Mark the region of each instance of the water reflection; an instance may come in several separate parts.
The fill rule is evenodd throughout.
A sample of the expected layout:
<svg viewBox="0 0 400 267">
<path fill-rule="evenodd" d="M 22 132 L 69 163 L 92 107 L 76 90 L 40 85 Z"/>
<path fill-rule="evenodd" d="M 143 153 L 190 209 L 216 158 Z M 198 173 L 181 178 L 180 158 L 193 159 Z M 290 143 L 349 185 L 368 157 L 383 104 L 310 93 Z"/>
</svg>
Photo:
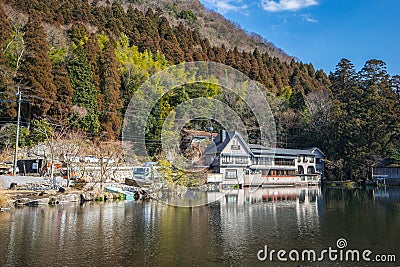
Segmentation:
<svg viewBox="0 0 400 267">
<path fill-rule="evenodd" d="M 319 230 L 318 203 L 321 196 L 321 192 L 320 188 L 305 188 L 289 187 L 287 188 L 247 188 L 243 190 L 231 190 L 228 192 L 217 192 L 209 193 L 209 200 L 221 199 L 213 204 L 218 207 L 214 211 L 212 219 L 216 226 L 210 229 L 215 229 L 214 235 L 219 237 L 218 241 L 224 249 L 222 255 L 225 255 L 224 262 L 229 262 L 233 264 L 243 260 L 243 254 L 237 251 L 246 252 L 245 254 L 252 264 L 258 263 L 255 259 L 256 248 L 261 247 L 265 244 L 276 245 L 281 246 L 282 242 L 292 247 L 296 239 L 305 240 L 314 240 Z M 290 244 L 284 241 L 290 239 Z"/>
<path fill-rule="evenodd" d="M 398 188 L 357 189 L 321 188 L 261 188 L 256 190 L 250 189 L 207 193 L 207 200 L 218 200 L 209 205 L 193 208 L 182 208 L 169 206 L 159 202 L 126 202 L 75 204 L 67 204 L 54 207 L 21 208 L 9 213 L 0 213 L 0 266 L 73 266 L 77 265 L 102 266 L 115 265 L 119 266 L 144 265 L 160 266 L 181 265 L 205 265 L 209 266 L 226 265 L 260 265 L 255 254 L 265 245 L 278 249 L 320 249 L 335 245 L 338 237 L 344 237 L 352 247 L 367 248 L 383 253 L 399 253 L 400 242 L 397 235 L 400 229 L 400 194 Z M 277 263 L 270 266 L 286 264 Z"/>
<path fill-rule="evenodd" d="M 374 198 L 377 201 L 387 202 L 394 203 L 400 203 L 400 188 L 394 187 L 389 187 L 383 186 L 385 187 L 379 187 L 373 190 L 371 190 Z"/>
</svg>

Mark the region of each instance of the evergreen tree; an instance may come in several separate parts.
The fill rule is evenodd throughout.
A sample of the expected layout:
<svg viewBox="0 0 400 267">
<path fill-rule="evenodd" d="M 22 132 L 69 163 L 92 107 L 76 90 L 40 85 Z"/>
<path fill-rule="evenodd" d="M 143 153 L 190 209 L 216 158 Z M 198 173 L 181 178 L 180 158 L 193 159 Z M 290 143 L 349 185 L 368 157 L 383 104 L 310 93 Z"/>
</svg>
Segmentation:
<svg viewBox="0 0 400 267">
<path fill-rule="evenodd" d="M 97 112 L 97 100 L 96 98 L 97 94 L 92 80 L 93 74 L 90 65 L 88 64 L 85 52 L 83 46 L 79 46 L 73 50 L 73 57 L 67 67 L 71 83 L 74 93 L 72 98 L 72 102 L 74 106 L 74 113 L 71 122 L 76 127 L 92 133 L 93 134 L 97 134 L 99 130 L 100 124 Z"/>
<path fill-rule="evenodd" d="M 71 108 L 72 106 L 73 89 L 72 88 L 66 66 L 62 65 L 57 65 L 53 67 L 54 84 L 57 89 L 57 95 L 56 100 L 49 110 L 49 115 L 59 124 L 65 126 L 72 112 Z"/>
<path fill-rule="evenodd" d="M 87 42 L 89 34 L 89 32 L 87 28 L 86 28 L 84 24 L 77 22 L 75 22 L 68 31 L 68 35 L 72 43 L 72 47 L 75 48 L 79 46 L 83 46 Z"/>
<path fill-rule="evenodd" d="M 5 102 L 0 105 L 0 116 L 10 120 L 16 116 L 16 104 L 13 100 L 15 100 L 15 96 L 16 86 L 13 81 L 12 72 L 9 66 L 7 58 L 5 49 L 7 44 L 12 36 L 12 29 L 6 14 L 3 9 L 0 3 L 0 99 L 13 101 L 14 102 Z"/>
<path fill-rule="evenodd" d="M 29 19 L 27 24 L 25 27 L 25 38 L 24 36 L 26 50 L 26 54 L 24 63 L 22 67 L 22 72 L 24 76 L 24 93 L 31 97 L 31 105 L 32 103 L 31 115 L 35 118 L 45 116 L 56 97 L 56 88 L 54 85 L 53 80 L 52 67 L 48 52 L 49 48 L 46 38 L 46 34 L 41 23 L 40 19 L 36 13 L 33 13 Z"/>
<path fill-rule="evenodd" d="M 397 98 L 400 102 L 400 75 L 397 75 L 393 76 L 391 81 L 392 83 L 392 87 L 393 93 L 394 91 L 397 96 Z"/>
<path fill-rule="evenodd" d="M 330 136 L 333 140 L 334 145 L 328 148 L 328 154 L 333 161 L 339 162 L 344 162 L 343 170 L 346 177 L 350 179 L 354 176 L 359 175 L 360 171 L 359 167 L 362 157 L 365 156 L 363 151 L 366 144 L 366 139 L 363 131 L 364 123 L 361 119 L 363 113 L 363 109 L 360 100 L 362 97 L 362 91 L 358 84 L 359 79 L 352 63 L 346 59 L 342 59 L 336 67 L 335 72 L 330 76 L 332 84 L 331 90 L 333 94 L 333 110 L 334 122 Z"/>
<path fill-rule="evenodd" d="M 103 51 L 101 60 L 100 71 L 100 77 L 101 81 L 100 84 L 101 92 L 104 96 L 104 110 L 101 111 L 100 119 L 102 130 L 107 133 L 107 138 L 117 138 L 119 137 L 122 124 L 122 119 L 121 111 L 123 104 L 121 97 L 121 83 L 119 74 L 117 68 L 117 62 L 114 49 L 111 42 L 107 42 Z"/>
<path fill-rule="evenodd" d="M 365 63 L 363 68 L 360 72 L 360 82 L 364 92 L 363 101 L 365 105 L 365 117 L 364 119 L 366 123 L 364 131 L 368 138 L 368 160 L 367 164 L 371 166 L 376 165 L 378 160 L 386 156 L 389 150 L 393 148 L 393 142 L 398 136 L 397 132 L 399 119 L 399 109 L 396 95 L 392 90 L 391 86 L 392 86 L 390 77 L 386 71 L 386 64 L 380 60 L 370 60 Z"/>
<path fill-rule="evenodd" d="M 102 43 L 109 39 L 103 34 L 98 35 L 93 33 L 90 36 L 85 46 L 85 50 L 88 63 L 90 66 L 93 74 L 92 79 L 94 90 L 97 94 L 96 99 L 97 97 L 97 107 L 100 111 L 104 109 L 104 103 L 103 94 L 100 93 L 100 76 L 99 78 L 100 70 L 100 64 L 101 52 L 102 54 L 101 48 L 99 44 L 101 39 L 105 39 Z"/>
</svg>

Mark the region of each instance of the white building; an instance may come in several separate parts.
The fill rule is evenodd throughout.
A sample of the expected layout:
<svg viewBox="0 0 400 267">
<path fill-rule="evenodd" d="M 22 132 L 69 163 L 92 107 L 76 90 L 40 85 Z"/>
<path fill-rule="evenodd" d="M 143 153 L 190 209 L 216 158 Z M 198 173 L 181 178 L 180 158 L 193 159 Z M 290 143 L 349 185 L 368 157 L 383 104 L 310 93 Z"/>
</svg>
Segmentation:
<svg viewBox="0 0 400 267">
<path fill-rule="evenodd" d="M 239 133 L 234 131 L 230 132 L 223 131 L 214 139 L 214 143 L 208 146 L 204 154 L 206 159 L 206 164 L 210 166 L 212 172 L 209 176 L 208 182 L 215 182 L 223 185 L 256 186 L 280 185 L 317 184 L 320 180 L 323 170 L 323 160 L 324 154 L 318 148 L 306 149 L 293 149 L 269 148 L 259 145 L 247 144 Z"/>
</svg>

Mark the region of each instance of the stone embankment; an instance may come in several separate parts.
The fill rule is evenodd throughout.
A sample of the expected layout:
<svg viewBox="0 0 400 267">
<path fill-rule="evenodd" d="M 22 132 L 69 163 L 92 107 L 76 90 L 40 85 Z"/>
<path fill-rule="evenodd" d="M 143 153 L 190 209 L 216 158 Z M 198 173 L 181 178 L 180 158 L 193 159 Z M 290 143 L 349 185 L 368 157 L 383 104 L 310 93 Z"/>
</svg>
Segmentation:
<svg viewBox="0 0 400 267">
<path fill-rule="evenodd" d="M 49 190 L 38 192 L 18 192 L 18 190 L 9 193 L 13 205 L 17 207 L 24 206 L 54 205 L 65 203 L 75 202 L 98 201 L 102 201 L 123 200 L 124 198 L 119 194 L 112 193 L 99 190 L 93 191 L 87 191 L 67 190 L 62 193 L 58 191 L 53 190 Z"/>
<path fill-rule="evenodd" d="M 34 177 L 23 177 L 22 179 L 18 177 L 6 177 L 2 176 L 0 180 L 0 187 L 6 188 L 8 189 L 1 189 L 1 194 L 6 200 L 0 207 L 2 211 L 11 207 L 49 205 L 55 205 L 72 202 L 101 201 L 105 201 L 124 200 L 124 195 L 117 193 L 107 192 L 103 189 L 107 186 L 121 187 L 127 190 L 136 192 L 135 195 L 135 199 L 147 200 L 147 193 L 140 189 L 132 187 L 119 183 L 84 183 L 80 185 L 76 184 L 72 189 L 64 186 L 58 187 L 58 190 L 52 190 L 52 184 L 42 178 Z"/>
</svg>

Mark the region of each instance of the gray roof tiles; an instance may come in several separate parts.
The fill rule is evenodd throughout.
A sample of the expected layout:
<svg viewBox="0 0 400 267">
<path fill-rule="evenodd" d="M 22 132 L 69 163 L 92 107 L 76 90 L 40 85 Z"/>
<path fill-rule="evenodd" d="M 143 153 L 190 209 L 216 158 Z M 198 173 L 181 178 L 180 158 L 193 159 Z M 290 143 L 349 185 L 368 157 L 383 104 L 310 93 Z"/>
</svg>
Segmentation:
<svg viewBox="0 0 400 267">
<path fill-rule="evenodd" d="M 248 144 L 248 148 L 249 147 L 253 155 L 259 156 L 262 155 L 274 155 L 279 156 L 277 155 L 292 156 L 314 156 L 318 154 L 311 152 L 318 148 L 302 149 L 296 149 L 274 148 L 270 148 L 257 144 Z M 214 139 L 214 145 L 210 145 L 205 149 L 205 154 L 220 154 L 232 138 L 236 135 L 241 135 L 235 131 L 226 132 L 226 136 L 225 140 L 221 143 L 221 133 Z"/>
</svg>

